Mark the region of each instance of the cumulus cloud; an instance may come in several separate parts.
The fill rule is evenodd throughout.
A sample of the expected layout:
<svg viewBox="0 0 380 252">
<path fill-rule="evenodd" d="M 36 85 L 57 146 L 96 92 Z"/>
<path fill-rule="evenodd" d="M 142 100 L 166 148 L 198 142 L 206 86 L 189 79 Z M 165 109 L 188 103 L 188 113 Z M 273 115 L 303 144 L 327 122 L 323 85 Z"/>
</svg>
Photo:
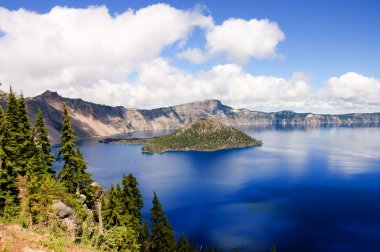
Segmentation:
<svg viewBox="0 0 380 252">
<path fill-rule="evenodd" d="M 202 49 L 196 48 L 189 48 L 184 51 L 178 54 L 177 53 L 177 57 L 181 59 L 185 59 L 191 62 L 192 63 L 199 64 L 203 63 L 211 57 L 211 55 L 208 55 L 208 53 L 201 50 Z"/>
<path fill-rule="evenodd" d="M 224 53 L 230 60 L 241 63 L 245 63 L 253 58 L 260 59 L 272 57 L 276 54 L 276 47 L 279 42 L 285 39 L 285 36 L 277 24 L 277 23 L 264 19 L 259 20 L 255 19 L 247 20 L 231 18 L 225 21 L 220 25 L 215 26 L 209 30 L 206 36 L 207 46 L 212 54 Z"/>
<path fill-rule="evenodd" d="M 121 104 L 130 107 L 140 107 L 151 108 L 184 103 L 195 100 L 212 99 L 219 99 L 228 104 L 239 107 L 246 107 L 258 110 L 270 111 L 284 109 L 296 109 L 300 110 L 304 107 L 306 99 L 310 94 L 310 88 L 307 78 L 303 78 L 301 73 L 297 73 L 288 80 L 281 78 L 270 76 L 255 76 L 244 71 L 242 67 L 236 64 L 217 65 L 206 71 L 196 74 L 191 74 L 172 66 L 164 58 L 159 58 L 149 63 L 142 65 L 135 82 L 118 84 L 106 82 L 99 83 L 96 89 L 92 89 L 62 90 L 61 93 L 65 95 L 79 94 L 86 99 L 99 102 L 109 103 L 111 96 L 115 106 Z"/>
<path fill-rule="evenodd" d="M 331 78 L 321 90 L 313 90 L 310 84 L 310 76 L 303 73 L 295 73 L 289 78 L 270 76 L 260 76 L 247 72 L 242 65 L 249 60 L 266 58 L 276 56 L 276 47 L 285 37 L 277 24 L 268 20 L 256 20 L 228 19 L 219 25 L 215 25 L 212 17 L 204 15 L 198 7 L 192 10 L 180 10 L 165 4 L 156 4 L 135 11 L 131 10 L 112 16 L 106 7 L 91 7 L 83 9 L 56 7 L 46 14 L 40 14 L 21 9 L 16 11 L 11 11 L 0 7 L 0 82 L 13 85 L 16 90 L 22 90 L 26 96 L 34 96 L 48 89 L 57 91 L 62 95 L 70 97 L 79 97 L 92 102 L 131 107 L 148 108 L 172 105 L 203 99 L 219 99 L 233 107 L 244 107 L 254 110 L 271 111 L 290 109 L 298 111 L 327 112 L 335 113 L 361 111 L 367 112 L 380 111 L 380 80 L 352 72 Z M 167 48 L 177 44 L 185 50 L 176 56 L 198 64 L 218 55 L 226 55 L 232 62 L 228 64 L 219 64 L 199 72 L 192 73 L 175 66 L 175 58 L 163 57 L 162 52 Z M 200 27 L 205 34 L 205 45 L 202 49 L 185 47 L 193 29 Z"/>
<path fill-rule="evenodd" d="M 363 110 L 376 111 L 380 111 L 380 80 L 372 77 L 368 77 L 355 72 L 349 72 L 338 77 L 333 77 L 328 80 L 326 85 L 319 93 L 319 99 L 324 101 L 326 109 L 342 108 L 349 111 L 359 111 Z"/>
<path fill-rule="evenodd" d="M 277 24 L 278 23 L 263 19 L 260 20 L 256 19 L 247 20 L 231 18 L 226 20 L 220 25 L 209 26 L 206 30 L 206 46 L 205 50 L 194 48 L 187 49 L 178 55 L 179 58 L 183 58 L 189 60 L 190 62 L 199 64 L 204 62 L 208 59 L 220 55 L 225 55 L 230 61 L 241 64 L 245 64 L 252 59 L 261 59 L 279 57 L 281 56 L 276 53 L 276 50 L 278 43 L 284 40 L 285 36 Z"/>
<path fill-rule="evenodd" d="M 306 73 L 296 72 L 288 79 L 272 76 L 256 76 L 245 71 L 240 65 L 234 64 L 217 65 L 208 70 L 196 74 L 192 74 L 172 66 L 162 57 L 140 66 L 139 73 L 133 83 L 114 83 L 104 80 L 96 84 L 93 88 L 81 87 L 74 90 L 59 90 L 61 94 L 73 97 L 78 96 L 91 101 L 116 105 L 123 105 L 129 107 L 150 108 L 181 104 L 196 100 L 211 99 L 218 99 L 229 105 L 236 107 L 242 107 L 260 111 L 276 111 L 288 109 L 300 112 L 329 113 L 369 112 L 380 111 L 380 80 L 368 77 L 355 73 L 348 73 L 338 77 L 331 77 L 321 90 L 313 90 L 310 84 L 311 77 Z"/>
<path fill-rule="evenodd" d="M 177 9 L 165 4 L 156 4 L 136 11 L 130 10 L 114 16 L 110 14 L 106 7 L 91 7 L 83 9 L 56 7 L 46 14 L 40 14 L 21 9 L 16 11 L 10 11 L 4 8 L 0 8 L 0 28 L 4 34 L 0 39 L 0 77 L 3 82 L 12 83 L 16 86 L 22 83 L 29 84 L 22 87 L 26 93 L 38 90 L 61 88 L 65 86 L 69 88 L 75 85 L 85 85 L 90 86 L 101 78 L 114 82 L 124 80 L 127 75 L 134 72 L 142 64 L 150 61 L 159 56 L 163 49 L 187 38 L 193 27 L 207 27 L 213 24 L 212 18 L 204 15 L 197 9 L 185 11 Z"/>
</svg>

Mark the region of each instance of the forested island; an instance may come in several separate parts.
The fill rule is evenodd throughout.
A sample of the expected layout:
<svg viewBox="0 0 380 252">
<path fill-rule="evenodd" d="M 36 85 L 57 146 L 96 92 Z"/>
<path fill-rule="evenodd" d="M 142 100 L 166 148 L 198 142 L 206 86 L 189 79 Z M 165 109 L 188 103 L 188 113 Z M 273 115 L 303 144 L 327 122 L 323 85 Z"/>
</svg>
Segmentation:
<svg viewBox="0 0 380 252">
<path fill-rule="evenodd" d="M 172 134 L 156 137 L 147 142 L 147 144 L 142 147 L 142 152 L 153 153 L 161 153 L 169 151 L 213 151 L 227 149 L 261 146 L 262 142 L 253 138 L 242 132 L 232 127 L 226 125 L 215 119 L 200 119 L 194 123 Z"/>
</svg>

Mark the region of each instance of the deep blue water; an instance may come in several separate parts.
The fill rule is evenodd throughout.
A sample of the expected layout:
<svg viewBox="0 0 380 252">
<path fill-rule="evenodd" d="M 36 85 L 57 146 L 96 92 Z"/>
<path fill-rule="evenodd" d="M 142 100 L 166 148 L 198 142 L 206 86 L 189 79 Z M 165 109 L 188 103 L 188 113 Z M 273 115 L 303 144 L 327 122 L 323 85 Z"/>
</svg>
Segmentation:
<svg viewBox="0 0 380 252">
<path fill-rule="evenodd" d="M 95 141 L 82 141 L 80 145 L 94 179 L 106 187 L 121 180 L 122 174 L 132 172 L 138 179 L 145 204 L 144 213 L 148 219 L 153 191 L 157 193 L 177 236 L 182 232 L 193 237 L 196 244 L 212 244 L 227 252 L 239 247 L 241 251 L 269 251 L 273 242 L 279 251 L 380 251 L 380 128 L 318 128 L 316 129 L 244 129 L 248 133 L 264 142 L 262 147 L 211 152 L 173 152 L 161 154 L 144 154 L 140 152 L 141 145 L 99 144 Z"/>
</svg>

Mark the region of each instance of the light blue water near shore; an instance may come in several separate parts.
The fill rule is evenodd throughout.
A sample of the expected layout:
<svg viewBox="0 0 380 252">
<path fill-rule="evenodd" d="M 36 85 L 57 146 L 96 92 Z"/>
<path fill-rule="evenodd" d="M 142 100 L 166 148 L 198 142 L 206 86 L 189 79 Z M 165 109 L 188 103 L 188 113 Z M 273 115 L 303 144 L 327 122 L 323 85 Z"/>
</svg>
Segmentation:
<svg viewBox="0 0 380 252">
<path fill-rule="evenodd" d="M 239 247 L 241 251 L 270 251 L 271 244 L 275 243 L 279 251 L 380 251 L 380 168 L 380 128 L 368 128 L 264 129 L 246 128 L 245 132 L 263 141 L 262 147 L 210 152 L 173 152 L 161 154 L 144 154 L 140 152 L 141 145 L 98 144 L 95 140 L 81 141 L 80 145 L 94 179 L 107 188 L 113 183 L 120 182 L 123 173 L 131 172 L 138 178 L 145 205 L 144 214 L 148 217 L 153 191 L 157 192 L 177 235 L 181 233 L 192 235 L 195 242 L 201 244 L 212 244 L 227 252 Z"/>
</svg>

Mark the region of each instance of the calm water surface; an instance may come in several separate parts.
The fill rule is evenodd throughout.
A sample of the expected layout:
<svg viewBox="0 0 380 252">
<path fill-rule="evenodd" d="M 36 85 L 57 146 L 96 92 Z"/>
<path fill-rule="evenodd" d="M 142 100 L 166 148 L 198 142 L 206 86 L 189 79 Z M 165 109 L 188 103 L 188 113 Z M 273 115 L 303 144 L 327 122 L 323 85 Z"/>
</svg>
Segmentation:
<svg viewBox="0 0 380 252">
<path fill-rule="evenodd" d="M 143 211 L 147 218 L 151 205 L 153 190 L 157 193 L 177 236 L 182 232 L 192 236 L 194 241 L 199 244 L 212 244 L 227 252 L 239 247 L 241 251 L 269 251 L 272 243 L 276 244 L 278 251 L 380 251 L 380 128 L 319 128 L 317 129 L 243 129 L 249 134 L 263 141 L 263 147 L 211 152 L 174 152 L 150 155 L 140 153 L 141 145 L 99 144 L 95 141 L 84 141 L 80 143 L 85 158 L 89 163 L 89 171 L 93 174 L 93 178 L 107 188 L 113 183 L 119 182 L 123 173 L 131 172 L 138 178 L 145 205 Z"/>
</svg>

